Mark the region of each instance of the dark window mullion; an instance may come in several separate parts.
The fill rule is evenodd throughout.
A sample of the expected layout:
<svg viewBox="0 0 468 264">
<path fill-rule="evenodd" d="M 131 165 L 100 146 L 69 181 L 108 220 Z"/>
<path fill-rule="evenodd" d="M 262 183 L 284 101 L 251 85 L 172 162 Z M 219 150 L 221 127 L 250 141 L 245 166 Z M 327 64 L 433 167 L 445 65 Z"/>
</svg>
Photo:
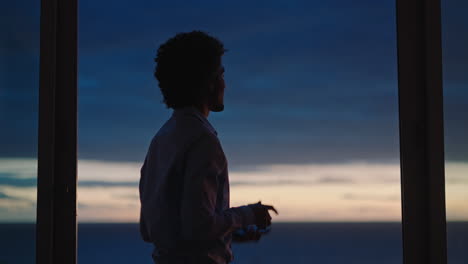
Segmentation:
<svg viewBox="0 0 468 264">
<path fill-rule="evenodd" d="M 39 119 L 38 178 L 36 240 L 36 264 L 76 263 L 76 199 L 77 117 L 77 0 L 41 0 L 40 68 Z"/>
<path fill-rule="evenodd" d="M 447 264 L 446 241 L 444 155 L 442 75 L 441 20 L 440 0 L 397 0 L 397 34 L 400 132 L 401 173 L 402 195 L 402 215 L 404 264 Z"/>
</svg>

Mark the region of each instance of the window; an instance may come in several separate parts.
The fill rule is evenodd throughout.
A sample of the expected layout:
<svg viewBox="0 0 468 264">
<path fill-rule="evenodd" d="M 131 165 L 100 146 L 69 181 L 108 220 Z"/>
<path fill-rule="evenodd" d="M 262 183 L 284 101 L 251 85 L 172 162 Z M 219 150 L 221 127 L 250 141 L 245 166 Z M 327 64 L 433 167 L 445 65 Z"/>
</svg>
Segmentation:
<svg viewBox="0 0 468 264">
<path fill-rule="evenodd" d="M 449 264 L 467 263 L 468 257 L 466 250 L 468 246 L 468 189 L 468 140 L 466 136 L 468 132 L 468 97 L 466 67 L 468 63 L 468 53 L 466 49 L 468 42 L 466 37 L 468 30 L 468 21 L 465 14 L 468 9 L 468 4 L 462 1 L 443 1 L 442 10 L 443 53 L 444 77 L 444 108 L 445 130 L 445 159 L 447 220 L 448 260 Z"/>
<path fill-rule="evenodd" d="M 137 239 L 137 225 L 109 225 L 105 222 L 138 222 L 139 203 L 137 189 L 139 170 L 151 138 L 171 113 L 164 105 L 152 73 L 157 47 L 176 33 L 200 29 L 219 37 L 228 50 L 223 59 L 226 81 L 225 112 L 211 113 L 209 119 L 218 132 L 229 162 L 231 185 L 231 204 L 235 206 L 258 201 L 274 204 L 281 212 L 275 220 L 274 232 L 257 245 L 233 245 L 237 263 L 282 261 L 287 257 L 297 263 L 309 263 L 311 258 L 319 262 L 401 263 L 401 208 L 400 203 L 395 15 L 394 0 L 376 3 L 329 1 L 322 3 L 303 1 L 292 3 L 254 3 L 247 1 L 231 3 L 150 3 L 135 0 L 129 7 L 127 2 L 94 2 L 82 0 L 80 4 L 79 125 L 79 188 L 78 192 L 79 262 L 96 263 L 112 255 L 115 263 L 137 257 L 144 261 L 150 258 L 150 249 Z M 124 253 L 110 254 L 117 247 L 128 248 Z M 352 239 L 353 250 L 346 249 Z M 110 6 L 111 10 L 103 14 L 102 10 Z"/>
<path fill-rule="evenodd" d="M 39 72 L 39 5 L 37 1 L 22 0 L 2 3 L 2 8 L 0 12 L 0 29 L 2 33 L 0 37 L 0 133 L 0 235 L 0 263 L 30 263 L 34 262 L 35 242 L 36 199 L 37 165 L 38 94 Z"/>
<path fill-rule="evenodd" d="M 404 177 L 403 191 L 405 192 L 404 211 L 410 214 L 406 215 L 404 236 L 405 242 L 405 263 L 427 263 L 428 258 L 436 256 L 438 263 L 445 263 L 445 219 L 441 220 L 445 207 L 442 196 L 443 190 L 432 183 L 442 179 L 442 173 L 431 172 L 428 177 L 423 173 L 434 166 L 439 170 L 442 152 L 437 146 L 444 141 L 437 137 L 440 133 L 436 129 L 442 127 L 437 117 L 442 110 L 436 102 L 440 99 L 438 80 L 440 63 L 437 58 L 440 53 L 436 43 L 439 38 L 437 24 L 440 11 L 438 0 L 422 2 L 397 0 L 399 33 L 399 64 L 400 108 L 405 111 L 400 111 L 400 123 L 404 122 L 404 129 L 399 129 L 405 143 L 401 145 L 402 152 L 402 172 L 411 173 Z M 72 74 L 75 63 L 73 59 L 75 41 L 74 36 L 76 8 L 73 1 L 63 3 L 42 0 L 47 12 L 43 14 L 45 28 L 50 30 L 50 26 L 65 30 L 59 30 L 56 36 L 49 35 L 49 31 L 44 32 L 46 44 L 54 44 L 54 39 L 63 40 L 55 51 L 60 52 L 66 50 L 65 55 L 70 55 L 73 60 L 58 60 L 45 65 L 46 70 L 65 64 Z M 54 254 L 44 254 L 38 257 L 38 263 L 58 262 L 65 257 L 71 262 L 76 250 L 74 241 L 69 239 L 61 233 L 49 240 L 53 230 L 50 226 L 54 219 L 58 221 L 65 220 L 60 227 L 67 231 L 74 231 L 75 216 L 68 218 L 55 212 L 50 218 L 37 219 L 43 224 L 39 229 L 44 237 L 39 236 L 40 241 L 46 243 L 40 247 Z M 61 212 L 74 213 L 74 204 L 75 199 L 74 194 L 58 204 L 57 208 L 38 207 L 38 214 L 50 209 Z M 57 137 L 62 138 L 71 135 L 71 143 L 76 142 L 74 135 L 75 111 L 68 111 L 63 117 L 70 117 L 70 130 L 59 127 Z M 72 149 L 68 149 L 64 158 L 51 152 L 52 160 L 59 157 L 73 167 L 77 162 Z M 73 194 L 75 190 L 74 180 L 75 173 L 71 168 L 59 177 L 66 177 Z M 66 91 L 55 98 L 59 103 L 61 99 L 71 99 L 72 105 L 69 110 L 74 110 L 73 99 L 77 94 L 73 91 Z M 45 195 L 48 188 L 56 193 L 64 185 L 56 186 L 39 184 L 39 188 Z M 74 74 L 56 77 L 72 87 L 75 82 Z M 424 138 L 414 138 L 423 145 L 422 151 L 413 143 L 408 143 L 407 139 L 411 139 L 413 134 Z M 412 124 L 408 125 L 407 120 L 414 117 L 424 125 L 420 126 Z M 187 18 L 199 11 L 199 7 L 195 7 L 183 15 Z M 52 119 L 49 129 L 56 129 L 55 124 L 64 121 Z M 44 53 L 46 59 L 50 59 L 51 49 Z M 45 169 L 43 174 L 39 173 L 39 178 L 48 177 Z M 435 108 L 427 108 L 427 102 L 434 104 Z M 428 81 L 434 81 L 435 85 L 427 86 Z M 55 146 L 60 148 L 67 144 L 60 143 Z M 430 35 L 429 39 L 424 37 L 424 32 Z M 426 139 L 435 140 L 430 145 Z M 430 48 L 432 52 L 420 52 Z M 418 74 L 407 75 L 407 72 L 414 72 Z M 58 164 L 61 169 L 69 167 Z M 136 4 L 141 9 L 148 7 Z M 55 174 L 50 165 L 49 172 Z M 101 14 L 98 20 L 106 18 Z M 414 105 L 407 103 L 414 99 Z M 50 177 L 58 179 L 58 174 Z M 54 8 L 59 5 L 66 8 Z M 45 147 L 47 153 L 51 147 Z M 407 211 L 413 207 L 416 211 Z M 430 219 L 423 217 L 430 214 Z M 43 159 L 39 158 L 39 166 Z M 429 151 L 433 146 L 435 151 Z M 57 17 L 55 12 L 61 13 Z M 69 94 L 73 98 L 66 98 Z M 430 98 L 423 97 L 428 94 Z M 438 164 L 431 165 L 433 161 Z M 428 16 L 424 12 L 432 14 Z M 139 19 L 143 17 L 133 16 Z M 415 108 L 413 112 L 408 110 Z M 411 153 L 417 153 L 411 157 Z M 52 202 L 56 202 L 52 196 Z M 113 253 L 116 247 L 112 247 Z M 123 181 L 122 185 L 128 184 Z M 435 99 L 429 101 L 424 99 Z M 406 183 L 411 183 L 409 187 Z"/>
</svg>

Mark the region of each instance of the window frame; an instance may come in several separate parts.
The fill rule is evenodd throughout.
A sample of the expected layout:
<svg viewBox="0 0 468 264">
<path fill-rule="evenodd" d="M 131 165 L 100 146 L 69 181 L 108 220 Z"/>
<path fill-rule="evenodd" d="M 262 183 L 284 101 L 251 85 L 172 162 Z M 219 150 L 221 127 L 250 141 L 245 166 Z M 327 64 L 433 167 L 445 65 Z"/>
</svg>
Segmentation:
<svg viewBox="0 0 468 264">
<path fill-rule="evenodd" d="M 40 65 L 39 90 L 38 162 L 37 201 L 36 230 L 36 263 L 41 264 L 76 263 L 77 259 L 76 193 L 77 181 L 77 0 L 41 0 L 40 33 Z"/>
<path fill-rule="evenodd" d="M 441 11 L 440 0 L 397 0 L 397 33 L 398 69 L 400 144 L 402 210 L 403 250 L 404 264 L 447 264 L 447 256 L 445 189 L 445 176 L 443 102 L 441 24 Z"/>
</svg>

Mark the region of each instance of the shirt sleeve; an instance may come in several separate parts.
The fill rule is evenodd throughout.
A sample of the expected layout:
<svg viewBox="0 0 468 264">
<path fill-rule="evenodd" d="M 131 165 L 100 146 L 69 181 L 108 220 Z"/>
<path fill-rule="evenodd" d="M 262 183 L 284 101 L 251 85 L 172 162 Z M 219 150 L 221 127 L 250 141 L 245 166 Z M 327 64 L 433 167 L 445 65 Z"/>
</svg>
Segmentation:
<svg viewBox="0 0 468 264">
<path fill-rule="evenodd" d="M 140 214 L 139 227 L 141 238 L 146 242 L 151 242 L 151 240 L 149 236 L 147 226 L 145 221 L 142 215 L 141 211 L 140 209 Z"/>
<path fill-rule="evenodd" d="M 139 226 L 140 234 L 142 238 L 145 242 L 151 242 L 151 240 L 149 236 L 148 231 L 147 225 L 144 216 L 143 218 L 143 213 L 142 200 L 141 200 L 143 192 L 143 188 L 142 188 L 145 184 L 145 177 L 142 177 L 141 176 L 139 184 L 140 204 L 140 213 Z M 146 168 L 146 157 L 142 167 L 139 173 L 143 176 Z"/>
<path fill-rule="evenodd" d="M 227 163 L 218 139 L 214 135 L 206 134 L 194 143 L 188 150 L 185 163 L 184 188 L 182 199 L 181 213 L 182 225 L 181 229 L 183 238 L 187 240 L 212 240 L 221 237 L 238 229 L 254 223 L 254 215 L 252 209 L 247 206 L 235 207 L 219 212 L 216 211 L 216 206 L 218 191 L 223 189 L 220 185 L 220 177 L 227 177 Z"/>
</svg>

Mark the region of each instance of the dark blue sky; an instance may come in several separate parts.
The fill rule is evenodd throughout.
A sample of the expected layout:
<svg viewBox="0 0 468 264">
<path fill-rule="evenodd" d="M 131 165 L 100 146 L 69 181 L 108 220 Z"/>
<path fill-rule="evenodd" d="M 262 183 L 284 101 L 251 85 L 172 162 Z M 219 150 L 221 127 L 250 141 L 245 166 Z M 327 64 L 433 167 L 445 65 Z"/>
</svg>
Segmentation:
<svg viewBox="0 0 468 264">
<path fill-rule="evenodd" d="M 157 47 L 168 38 L 178 32 L 202 29 L 221 39 L 229 50 L 223 58 L 227 85 L 225 112 L 210 114 L 210 120 L 217 129 L 230 162 L 233 166 L 278 163 L 301 163 L 336 162 L 356 160 L 379 161 L 398 161 L 398 119 L 395 14 L 394 1 L 341 1 L 238 1 L 226 3 L 217 1 L 101 1 L 81 0 L 79 14 L 79 158 L 110 160 L 143 160 L 149 140 L 170 114 L 163 104 L 156 82 L 152 76 L 153 60 Z M 23 0 L 7 3 L 0 19 L 3 34 L 0 49 L 2 59 L 0 81 L 0 157 L 36 155 L 38 67 L 38 1 Z M 465 15 L 468 4 L 462 1 L 444 1 L 444 72 L 446 119 L 447 159 L 468 161 L 468 78 L 466 72 L 468 60 L 468 22 Z"/>
</svg>

